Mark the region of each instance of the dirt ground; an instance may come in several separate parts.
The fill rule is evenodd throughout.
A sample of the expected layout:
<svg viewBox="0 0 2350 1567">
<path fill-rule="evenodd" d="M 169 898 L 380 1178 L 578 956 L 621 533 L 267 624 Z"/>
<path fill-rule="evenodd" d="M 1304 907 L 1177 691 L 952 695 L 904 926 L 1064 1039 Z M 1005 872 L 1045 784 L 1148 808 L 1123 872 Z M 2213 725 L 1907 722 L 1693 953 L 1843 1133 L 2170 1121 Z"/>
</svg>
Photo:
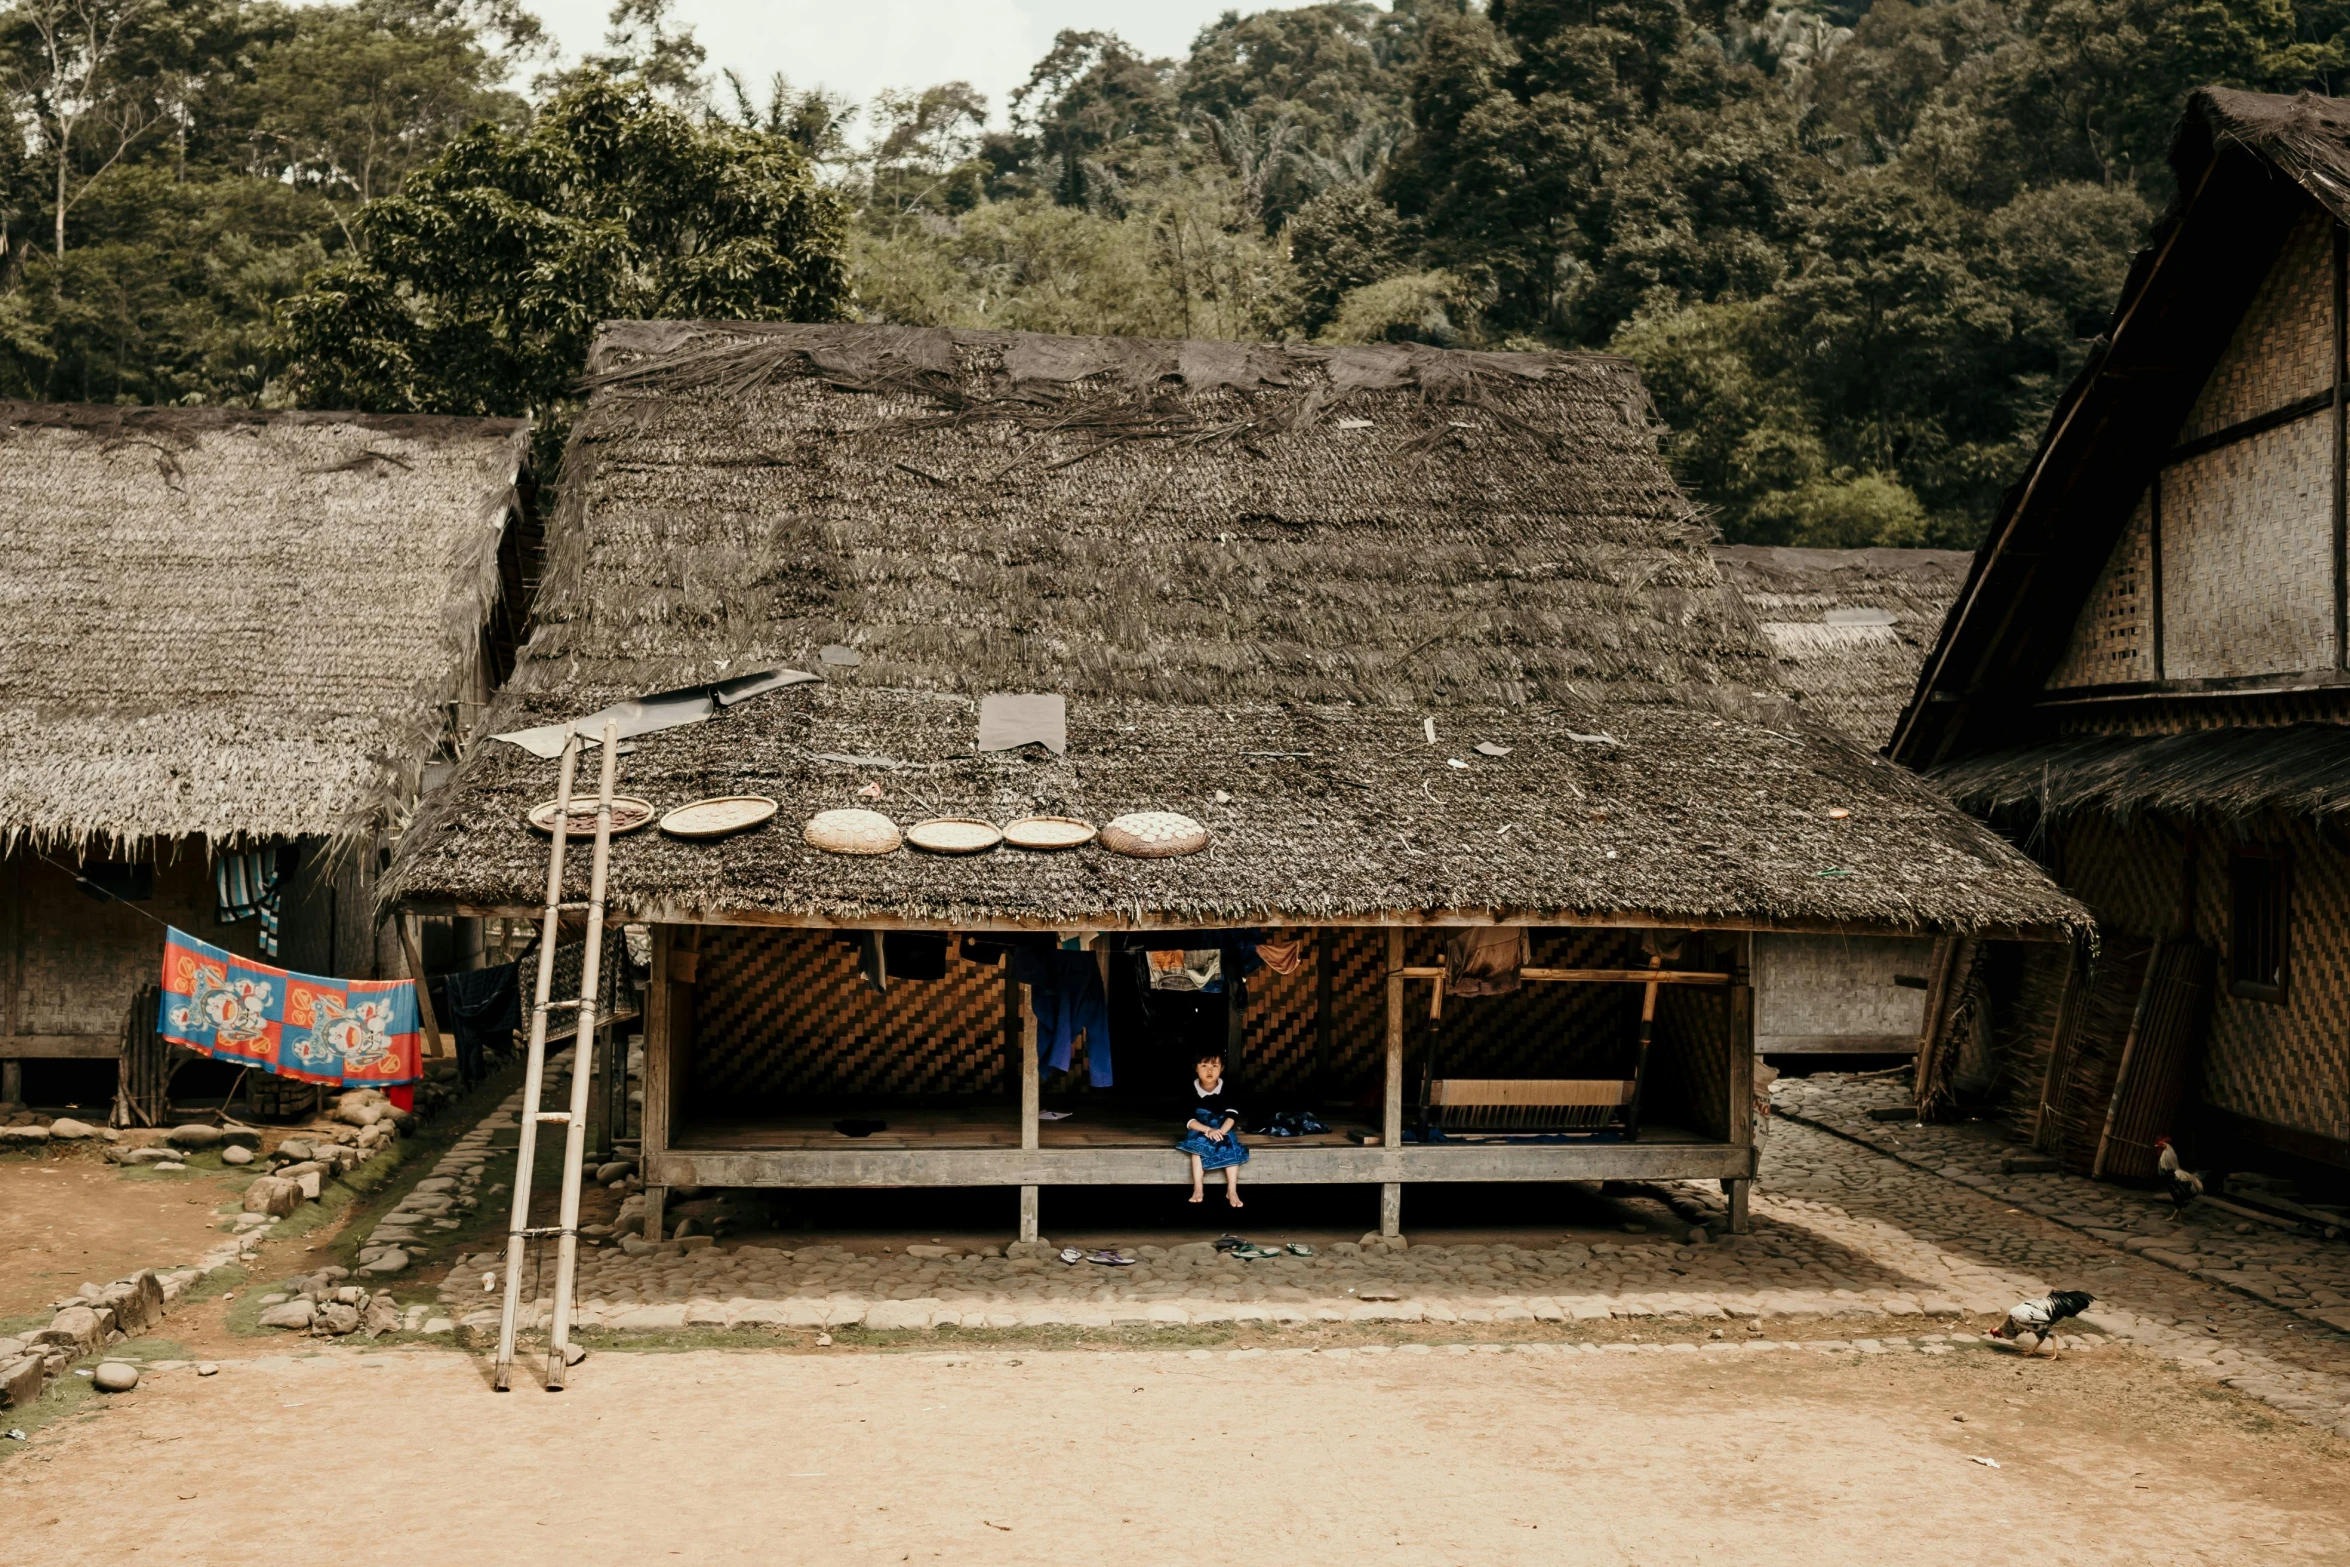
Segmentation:
<svg viewBox="0 0 2350 1567">
<path fill-rule="evenodd" d="M 221 1241 L 214 1209 L 243 1185 L 216 1172 L 132 1172 L 101 1161 L 92 1153 L 85 1156 L 0 1159 L 0 1323 L 35 1313 L 87 1282 L 104 1283 L 163 1259 L 193 1259 Z"/>
<path fill-rule="evenodd" d="M 479 1360 L 442 1349 L 262 1357 L 201 1380 L 190 1370 L 151 1373 L 142 1389 L 44 1431 L 0 1462 L 0 1516 L 10 1519 L 10 1561 L 31 1564 L 349 1559 L 470 1563 L 708 1561 L 1057 1563 L 1208 1552 L 1226 1559 L 1584 1564 L 1862 1564 L 2339 1563 L 2350 1559 L 2349 1446 L 2118 1349 L 2030 1365 L 1980 1351 L 1943 1356 L 1770 1353 L 1553 1358 L 1495 1354 L 1196 1358 L 1179 1353 L 979 1351 L 962 1358 L 872 1353 L 598 1353 L 564 1394 L 488 1392 Z M 350 1432 L 358 1445 L 313 1482 L 265 1483 L 273 1469 L 236 1460 L 253 1433 Z"/>
</svg>

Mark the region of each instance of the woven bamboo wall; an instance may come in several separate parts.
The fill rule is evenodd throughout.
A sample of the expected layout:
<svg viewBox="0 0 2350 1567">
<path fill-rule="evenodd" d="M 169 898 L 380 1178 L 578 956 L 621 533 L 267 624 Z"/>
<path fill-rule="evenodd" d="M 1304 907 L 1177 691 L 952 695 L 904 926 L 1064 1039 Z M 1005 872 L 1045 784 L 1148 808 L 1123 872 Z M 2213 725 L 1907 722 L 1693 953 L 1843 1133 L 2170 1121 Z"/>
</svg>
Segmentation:
<svg viewBox="0 0 2350 1567">
<path fill-rule="evenodd" d="M 951 948 L 943 980 L 895 981 L 884 994 L 871 991 L 857 971 L 857 950 L 822 932 L 712 927 L 704 929 L 698 967 L 690 1084 L 701 1106 L 736 1106 L 802 1096 L 996 1094 L 1004 1085 L 1004 980 L 1002 966 L 966 962 Z"/>
<path fill-rule="evenodd" d="M 2162 472 L 2163 673 L 2173 679 L 2228 677 L 2332 667 L 2333 657 L 2332 553 L 2333 420 L 2322 412 L 2188 459 Z"/>
<path fill-rule="evenodd" d="M 873 992 L 858 975 L 856 950 L 823 933 L 711 927 L 702 935 L 690 1080 L 701 1104 L 742 1106 L 801 1097 L 997 1095 L 1005 1083 L 1003 970 L 950 955 L 943 981 L 894 981 L 886 995 Z M 1384 931 L 1345 928 L 1334 934 L 1331 1037 L 1325 1071 L 1317 1074 L 1319 950 L 1308 932 L 1306 960 L 1291 977 L 1261 970 L 1249 980 L 1246 1036 L 1235 1077 L 1252 1097 L 1304 1098 L 1317 1087 L 1333 1101 L 1374 1100 L 1382 1087 L 1386 1028 Z M 1600 1076 L 1629 1071 L 1637 1026 L 1638 988 L 1633 986 L 1537 984 L 1507 996 L 1447 1000 L 1440 1070 L 1455 1076 Z M 1640 962 L 1637 937 L 1608 932 L 1537 933 L 1533 959 L 1544 967 L 1632 966 Z M 1422 982 L 1407 991 L 1406 1058 L 1414 1086 L 1426 1043 L 1428 985 Z M 1442 936 L 1414 931 L 1406 943 L 1408 964 L 1441 962 Z M 1126 1064 L 1148 1056 L 1133 1050 L 1118 1056 Z"/>
<path fill-rule="evenodd" d="M 1720 1140 L 1729 1137 L 1735 1105 L 1729 1086 L 1732 1062 L 1751 1049 L 1738 1026 L 1732 991 L 1727 987 L 1666 986 L 1661 988 L 1649 1080 L 1644 1091 L 1643 1121 L 1668 1122 Z M 1728 953 L 1717 948 L 1707 965 L 1728 968 L 1732 960 Z M 1632 998 L 1636 1015 L 1638 989 L 1622 986 Z"/>
<path fill-rule="evenodd" d="M 2243 829 L 2242 838 L 2284 847 L 2292 865 L 2289 980 L 2282 1004 L 2229 996 L 2224 982 L 2230 929 L 2228 857 L 2236 836 L 2228 829 L 2206 828 L 2197 841 L 2194 934 L 2222 952 L 2222 980 L 2212 1007 L 2199 1088 L 2203 1102 L 2253 1119 L 2337 1139 L 2350 1138 L 2350 860 L 2304 820 L 2272 820 Z M 2087 814 L 2058 828 L 2057 874 L 2098 914 L 2109 950 L 2170 932 L 2178 910 L 2187 847 L 2181 835 L 2150 822 L 2120 823 L 2102 814 Z"/>
<path fill-rule="evenodd" d="M 2201 857 L 2197 919 L 2199 933 L 2222 952 L 2221 979 L 2213 1006 L 2201 1090 L 2205 1102 L 2250 1118 L 2335 1139 L 2350 1139 L 2350 856 L 2326 843 L 2307 821 L 2272 820 L 2245 835 L 2286 849 L 2291 864 L 2289 977 L 2284 1002 L 2272 1003 L 2230 996 L 2226 985 L 2229 926 L 2228 837 L 2209 833 Z"/>
<path fill-rule="evenodd" d="M 2332 348 L 2331 315 L 2331 224 L 2315 206 L 2292 230 L 2273 269 L 2246 312 L 2181 431 L 2181 439 L 2193 439 L 2325 389 L 2330 383 Z"/>
<path fill-rule="evenodd" d="M 2155 676 L 2153 652 L 2153 493 L 2151 488 L 2143 495 L 2083 609 L 2068 649 L 2046 684 L 2052 689 L 2152 680 Z"/>
</svg>

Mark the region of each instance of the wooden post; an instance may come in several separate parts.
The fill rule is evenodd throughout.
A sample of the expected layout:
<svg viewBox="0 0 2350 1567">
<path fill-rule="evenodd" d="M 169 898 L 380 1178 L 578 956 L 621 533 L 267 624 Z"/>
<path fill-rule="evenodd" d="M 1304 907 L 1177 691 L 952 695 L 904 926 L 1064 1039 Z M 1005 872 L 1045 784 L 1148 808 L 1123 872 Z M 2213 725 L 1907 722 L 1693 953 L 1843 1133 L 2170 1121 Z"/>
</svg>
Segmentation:
<svg viewBox="0 0 2350 1567">
<path fill-rule="evenodd" d="M 436 1058 L 452 1055 L 453 1051 L 447 1044 L 439 1028 L 429 995 L 429 986 L 421 957 L 416 916 L 403 913 L 398 917 L 403 956 L 409 976 L 414 982 L 419 1019 L 428 1053 Z"/>
<path fill-rule="evenodd" d="M 1728 992 L 1729 1030 L 1732 1041 L 1727 1089 L 1727 1117 L 1730 1142 L 1748 1152 L 1750 1170 L 1754 1169 L 1753 1108 L 1756 1034 L 1750 962 L 1751 936 L 1743 933 L 1734 937 L 1733 982 Z M 1741 1234 L 1750 1232 L 1749 1203 L 1751 1179 L 1725 1179 L 1722 1183 L 1731 1232 Z"/>
<path fill-rule="evenodd" d="M 673 1076 L 670 1067 L 670 1048 L 675 1010 L 670 978 L 676 928 L 662 924 L 653 926 L 650 981 L 646 994 L 644 1025 L 644 1095 L 640 1131 L 640 1171 L 645 1172 L 644 1239 L 655 1242 L 663 1240 L 667 1186 L 652 1183 L 650 1173 L 655 1156 L 667 1150 L 671 1120 L 670 1092 Z"/>
<path fill-rule="evenodd" d="M 1020 1131 L 1022 1152 L 1036 1152 L 1040 1145 L 1040 1065 L 1038 1059 L 1038 1029 L 1029 985 L 1021 984 L 1017 987 L 1020 1021 Z M 1039 1236 L 1039 1188 L 1032 1183 L 1020 1187 L 1019 1241 L 1034 1242 Z"/>
<path fill-rule="evenodd" d="M 1388 928 L 1386 946 L 1387 1016 L 1382 1144 L 1390 1150 L 1400 1149 L 1403 1127 L 1404 977 L 1405 939 L 1401 927 Z M 1379 1231 L 1383 1237 L 1400 1235 L 1401 1182 L 1389 1182 L 1382 1185 Z"/>
<path fill-rule="evenodd" d="M 1318 1099 L 1326 1098 L 1330 1091 L 1331 1058 L 1333 1054 L 1335 933 L 1327 926 L 1317 929 L 1315 954 L 1317 987 L 1316 1032 L 1312 1093 Z"/>
<path fill-rule="evenodd" d="M 1936 939 L 1930 963 L 1926 995 L 1913 1076 L 1913 1104 L 1919 1118 L 1923 1119 L 1933 1106 L 1929 1102 L 1932 1086 L 1939 1074 L 1941 1050 L 1944 1044 L 1940 1027 L 1948 985 L 1958 956 L 1960 941 L 1953 936 Z"/>
</svg>

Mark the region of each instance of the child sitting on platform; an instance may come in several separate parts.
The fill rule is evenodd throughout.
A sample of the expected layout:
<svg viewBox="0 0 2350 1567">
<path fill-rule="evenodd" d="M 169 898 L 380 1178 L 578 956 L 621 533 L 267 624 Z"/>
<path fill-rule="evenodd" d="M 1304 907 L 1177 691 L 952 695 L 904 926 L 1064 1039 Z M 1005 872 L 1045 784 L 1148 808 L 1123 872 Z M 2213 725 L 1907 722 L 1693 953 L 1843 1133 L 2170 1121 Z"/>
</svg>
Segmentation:
<svg viewBox="0 0 2350 1567">
<path fill-rule="evenodd" d="M 1204 1047 L 1198 1055 L 1192 1087 L 1195 1106 L 1178 1147 L 1190 1156 L 1192 1187 L 1189 1202 L 1203 1202 L 1205 1171 L 1223 1170 L 1228 1204 L 1235 1208 L 1244 1206 L 1237 1189 L 1238 1166 L 1251 1157 L 1238 1136 L 1238 1110 L 1229 1100 L 1221 1051 Z"/>
</svg>

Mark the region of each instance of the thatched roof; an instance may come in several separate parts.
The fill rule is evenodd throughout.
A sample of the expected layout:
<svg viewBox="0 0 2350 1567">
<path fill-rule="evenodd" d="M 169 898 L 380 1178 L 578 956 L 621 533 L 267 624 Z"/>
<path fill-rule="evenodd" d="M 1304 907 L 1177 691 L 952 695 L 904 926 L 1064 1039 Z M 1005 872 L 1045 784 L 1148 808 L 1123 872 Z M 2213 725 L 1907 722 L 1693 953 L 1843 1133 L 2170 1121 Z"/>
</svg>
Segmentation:
<svg viewBox="0 0 2350 1567">
<path fill-rule="evenodd" d="M 1901 762 L 1926 771 L 2051 735 L 2035 707 L 2134 508 L 2296 223 L 2319 211 L 2350 223 L 2350 101 L 2306 93 L 2284 97 L 2208 87 L 2191 95 L 2170 155 L 2179 195 L 2136 258 L 2108 328 L 2055 408 L 2040 448 L 2019 483 L 2009 490 L 1888 749 Z"/>
<path fill-rule="evenodd" d="M 1742 545 L 1717 547 L 1712 554 L 1757 621 L 1759 630 L 1777 656 L 1781 681 L 1813 712 L 1872 749 L 1883 747 L 1915 686 L 1921 665 L 1972 562 L 1969 552 L 1896 548 L 1826 549 Z"/>
<path fill-rule="evenodd" d="M 2269 812 L 2337 818 L 2350 811 L 2350 725 L 2301 724 L 2272 728 L 2224 728 L 2145 736 L 2089 734 L 1982 756 L 1940 770 L 1933 776 L 1961 805 L 1985 816 L 2013 812 L 2054 817 L 2093 809 L 2121 816 L 2154 811 L 2240 822 Z"/>
<path fill-rule="evenodd" d="M 337 833 L 368 807 L 389 759 L 411 764 L 430 751 L 497 591 L 497 544 L 528 440 L 521 421 L 0 403 L 0 592 L 14 608 L 0 620 L 0 834 L 47 844 L 194 836 L 216 841 Z"/>
<path fill-rule="evenodd" d="M 747 790 L 784 802 L 773 827 L 712 846 L 637 834 L 615 849 L 613 897 L 634 914 L 1062 926 L 1505 914 L 1971 928 L 2067 925 L 2080 911 L 2022 858 L 1921 784 L 1806 718 L 1773 687 L 1773 660 L 1705 550 L 1705 532 L 1661 465 L 1638 376 L 1620 359 L 1383 348 L 1333 350 L 862 327 L 628 323 L 609 329 L 567 463 L 537 627 L 494 717 L 497 730 L 563 719 L 626 696 L 783 664 L 829 677 L 749 701 L 704 725 L 644 736 L 621 764 L 625 788 L 665 808 L 701 795 Z M 521 824 L 525 807 L 552 792 L 554 764 L 485 742 L 408 834 L 391 891 L 414 904 L 519 909 L 540 896 L 545 843 Z M 797 825 L 817 809 L 855 805 L 871 781 L 893 817 L 1183 810 L 1210 825 L 1212 847 L 1183 860 L 1126 860 L 1095 847 L 1062 856 L 833 858 L 803 845 Z M 1069 751 L 975 752 L 979 699 L 1024 690 L 1067 697 Z M 825 663 L 828 644 L 855 649 L 860 664 Z"/>
</svg>

